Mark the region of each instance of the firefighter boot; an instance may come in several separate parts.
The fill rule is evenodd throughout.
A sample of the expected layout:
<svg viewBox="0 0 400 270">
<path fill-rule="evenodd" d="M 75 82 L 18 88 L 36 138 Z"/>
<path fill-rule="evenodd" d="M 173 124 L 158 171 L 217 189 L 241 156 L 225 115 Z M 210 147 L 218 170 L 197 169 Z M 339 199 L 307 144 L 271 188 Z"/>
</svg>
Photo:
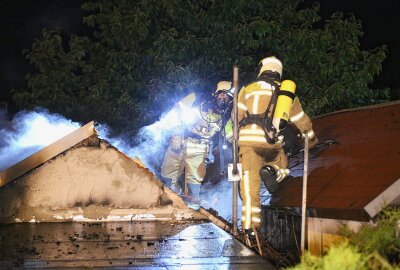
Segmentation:
<svg viewBox="0 0 400 270">
<path fill-rule="evenodd" d="M 277 176 L 277 172 L 275 168 L 269 165 L 264 165 L 260 170 L 260 176 L 266 187 L 269 193 L 273 194 L 278 188 Z"/>
<path fill-rule="evenodd" d="M 199 210 L 200 206 L 200 191 L 201 185 L 199 184 L 189 184 L 187 185 L 188 189 L 188 195 L 189 195 L 194 198 L 193 199 L 192 201 L 188 202 L 188 206 L 194 210 Z"/>
</svg>

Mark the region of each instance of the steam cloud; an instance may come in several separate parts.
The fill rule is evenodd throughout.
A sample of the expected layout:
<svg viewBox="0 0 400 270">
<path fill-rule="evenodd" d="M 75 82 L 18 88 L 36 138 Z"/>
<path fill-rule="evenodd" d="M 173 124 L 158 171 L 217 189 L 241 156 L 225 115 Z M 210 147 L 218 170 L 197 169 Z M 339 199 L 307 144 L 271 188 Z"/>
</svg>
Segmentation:
<svg viewBox="0 0 400 270">
<path fill-rule="evenodd" d="M 9 125 L 5 124 L 8 122 L 2 121 L 0 128 L 0 171 L 2 171 L 24 159 L 47 146 L 80 127 L 79 124 L 66 119 L 60 115 L 56 114 L 50 114 L 47 110 L 37 109 L 31 112 L 23 111 L 17 114 L 13 119 Z"/>
<path fill-rule="evenodd" d="M 215 185 L 209 184 L 203 185 L 202 188 L 205 191 L 200 195 L 205 202 L 204 207 L 208 208 L 212 208 L 218 212 L 218 215 L 230 222 L 232 222 L 232 183 L 227 180 L 228 179 L 224 179 Z M 241 215 L 241 201 L 238 197 L 238 217 L 242 216 Z M 240 218 L 238 222 L 240 225 Z"/>
<path fill-rule="evenodd" d="M 160 167 L 164 154 L 167 140 L 170 134 L 174 129 L 179 128 L 178 123 L 178 116 L 176 110 L 172 110 L 162 115 L 158 121 L 150 125 L 141 128 L 135 138 L 131 139 L 123 135 L 119 137 L 109 137 L 110 129 L 105 125 L 100 125 L 95 128 L 99 131 L 99 136 L 109 142 L 115 147 L 127 155 L 133 158 L 137 157 L 145 164 L 147 168 L 151 170 L 155 175 L 159 176 Z M 133 145 L 127 143 L 133 140 Z"/>
<path fill-rule="evenodd" d="M 0 172 L 19 162 L 75 130 L 79 128 L 81 124 L 69 120 L 58 114 L 53 114 L 44 109 L 36 109 L 33 111 L 23 111 L 17 114 L 9 124 L 6 120 L 6 115 L 4 111 L 0 111 Z M 134 139 L 135 145 L 129 143 L 131 140 L 123 136 L 117 137 L 110 137 L 110 128 L 105 124 L 98 124 L 96 128 L 99 134 L 99 137 L 108 141 L 115 147 L 130 157 L 137 157 L 151 170 L 156 174 L 158 165 L 163 156 L 167 136 L 169 131 L 177 127 L 177 112 L 173 110 L 161 116 L 160 120 L 151 125 L 143 127 Z"/>
<path fill-rule="evenodd" d="M 5 113 L 0 111 L 0 172 L 1 172 L 77 129 L 82 125 L 67 119 L 60 115 L 50 113 L 44 109 L 37 109 L 29 112 L 25 111 L 18 113 L 10 123 L 3 120 L 5 117 Z M 148 126 L 143 127 L 133 140 L 124 136 L 116 137 L 110 137 L 110 128 L 105 124 L 97 124 L 96 129 L 99 133 L 99 137 L 106 140 L 119 150 L 129 156 L 138 158 L 158 177 L 161 165 L 169 135 L 175 131 L 182 129 L 181 122 L 182 115 L 178 115 L 175 110 L 171 110 L 160 117 L 160 120 Z M 226 180 L 222 180 L 218 185 L 210 186 L 205 185 L 201 188 L 207 191 L 202 194 L 203 199 L 208 203 L 204 207 L 211 207 L 217 211 L 219 215 L 231 222 L 231 209 L 232 194 L 231 183 Z M 133 145 L 129 144 L 132 140 L 136 143 Z M 186 118 L 189 114 L 184 115 Z"/>
</svg>

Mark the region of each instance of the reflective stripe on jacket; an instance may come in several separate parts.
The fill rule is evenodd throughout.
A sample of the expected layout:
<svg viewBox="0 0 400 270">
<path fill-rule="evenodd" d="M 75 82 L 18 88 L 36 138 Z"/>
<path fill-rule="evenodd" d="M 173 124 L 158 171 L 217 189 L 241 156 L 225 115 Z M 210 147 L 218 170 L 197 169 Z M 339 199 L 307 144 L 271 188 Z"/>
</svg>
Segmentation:
<svg viewBox="0 0 400 270">
<path fill-rule="evenodd" d="M 243 118 L 247 116 L 247 113 L 252 114 L 264 114 L 272 98 L 275 88 L 274 86 L 264 81 L 256 81 L 241 88 L 238 98 L 238 121 L 240 122 Z M 266 140 L 264 130 L 259 126 L 254 124 L 250 124 L 239 128 L 239 145 L 252 145 L 257 144 L 266 147 L 270 147 Z M 290 122 L 293 122 L 296 127 L 303 133 L 312 129 L 312 124 L 310 118 L 304 112 L 301 106 L 299 99 L 296 97 L 293 102 L 290 113 Z M 273 111 L 273 106 L 271 106 L 269 110 Z"/>
</svg>

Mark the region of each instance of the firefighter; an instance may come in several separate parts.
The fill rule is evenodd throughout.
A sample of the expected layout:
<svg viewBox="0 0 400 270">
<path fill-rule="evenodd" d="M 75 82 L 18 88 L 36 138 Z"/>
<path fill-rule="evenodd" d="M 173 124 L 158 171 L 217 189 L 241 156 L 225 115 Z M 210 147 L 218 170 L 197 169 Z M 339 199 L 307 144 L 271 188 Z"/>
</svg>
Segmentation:
<svg viewBox="0 0 400 270">
<path fill-rule="evenodd" d="M 276 190 L 278 185 L 289 173 L 287 156 L 284 151 L 282 130 L 287 122 L 293 123 L 303 135 L 307 134 L 310 139 L 311 146 L 317 143 L 310 118 L 303 111 L 298 98 L 294 94 L 295 86 L 294 82 L 287 80 L 281 83 L 283 66 L 280 60 L 273 56 L 265 58 L 261 61 L 258 75 L 256 80 L 241 89 L 238 96 L 239 146 L 239 158 L 242 165 L 242 180 L 240 184 L 240 192 L 242 200 L 242 226 L 246 230 L 260 227 L 261 210 L 260 205 L 260 177 L 266 185 L 268 191 L 272 193 Z M 287 119 L 282 118 L 275 121 L 276 116 L 272 113 L 280 111 Z M 282 90 L 283 83 L 289 89 Z M 279 92 L 284 94 L 280 100 Z M 278 103 L 280 107 L 275 108 Z"/>
<path fill-rule="evenodd" d="M 180 134 L 172 136 L 164 158 L 161 175 L 165 178 L 171 179 L 171 187 L 176 193 L 181 193 L 182 189 L 178 182 L 181 175 L 185 172 L 185 184 L 187 187 L 188 195 L 198 199 L 200 194 L 200 188 L 206 172 L 206 159 L 210 151 L 210 142 L 219 131 L 223 130 L 222 125 L 227 122 L 222 120 L 227 117 L 230 118 L 230 114 L 232 99 L 232 83 L 228 81 L 220 81 L 217 85 L 214 95 L 214 102 L 203 102 L 198 106 L 195 107 L 195 121 L 182 129 Z M 232 134 L 233 131 L 224 129 L 225 133 Z M 196 209 L 200 205 L 192 205 Z"/>
</svg>

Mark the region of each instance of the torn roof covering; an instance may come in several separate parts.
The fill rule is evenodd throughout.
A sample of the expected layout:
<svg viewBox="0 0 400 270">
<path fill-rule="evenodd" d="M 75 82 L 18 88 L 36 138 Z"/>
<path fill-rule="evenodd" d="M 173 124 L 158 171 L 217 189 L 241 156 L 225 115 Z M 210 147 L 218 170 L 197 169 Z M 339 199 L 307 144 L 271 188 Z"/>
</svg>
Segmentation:
<svg viewBox="0 0 400 270">
<path fill-rule="evenodd" d="M 384 206 L 399 202 L 400 194 L 400 145 L 400 101 L 371 106 L 324 115 L 313 119 L 313 126 L 320 143 L 329 140 L 334 140 L 338 143 L 310 150 L 309 155 L 307 198 L 307 208 L 314 210 L 309 213 L 317 217 L 335 218 L 355 220 L 367 220 L 375 216 Z M 283 181 L 280 188 L 273 196 L 270 206 L 281 207 L 301 207 L 302 197 L 303 152 L 291 157 L 289 166 L 292 176 Z"/>
</svg>

